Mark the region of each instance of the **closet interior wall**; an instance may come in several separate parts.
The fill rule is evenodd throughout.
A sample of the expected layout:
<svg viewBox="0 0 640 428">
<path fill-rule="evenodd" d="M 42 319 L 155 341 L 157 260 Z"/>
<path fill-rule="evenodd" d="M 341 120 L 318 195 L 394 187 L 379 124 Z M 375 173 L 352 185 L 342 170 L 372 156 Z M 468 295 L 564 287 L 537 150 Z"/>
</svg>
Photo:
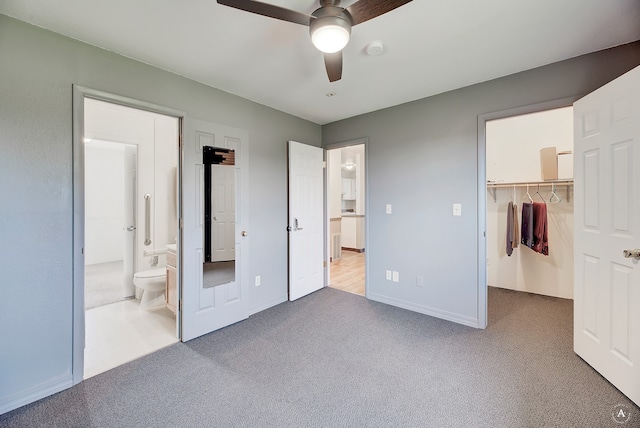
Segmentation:
<svg viewBox="0 0 640 428">
<path fill-rule="evenodd" d="M 514 200 L 513 196 L 514 192 L 513 188 L 495 188 L 496 201 L 489 195 L 487 202 L 487 233 L 488 285 L 496 287 L 564 298 L 573 299 L 573 225 L 574 219 L 573 198 L 573 186 L 568 186 L 569 198 L 565 186 L 559 187 L 557 193 L 562 198 L 561 202 L 549 203 L 551 187 L 546 186 L 539 189 L 547 204 L 549 255 L 545 256 L 536 252 L 520 243 L 509 257 L 506 252 L 507 210 L 509 202 Z M 529 202 L 526 188 L 518 187 L 515 192 L 515 202 L 518 208 L 518 219 L 522 221 L 522 202 Z M 538 190 L 534 184 L 528 189 L 531 196 Z M 540 198 L 536 195 L 533 199 L 540 202 Z"/>
<path fill-rule="evenodd" d="M 562 200 L 550 202 L 552 186 L 546 185 L 538 188 L 547 205 L 549 256 L 537 253 L 520 243 L 509 257 L 506 252 L 507 208 L 510 200 L 518 206 L 518 222 L 522 222 L 522 203 L 530 201 L 525 187 L 496 187 L 487 192 L 487 284 L 491 286 L 569 299 L 573 299 L 573 246 L 574 226 L 573 185 L 557 186 L 556 192 Z M 536 183 L 541 181 L 540 168 L 540 148 L 556 146 L 558 151 L 573 150 L 573 109 L 568 107 L 548 111 L 487 122 L 486 134 L 487 170 L 487 181 L 503 183 L 516 182 L 530 182 L 529 193 L 533 196 L 538 190 Z M 536 194 L 533 201 L 543 201 Z"/>
</svg>

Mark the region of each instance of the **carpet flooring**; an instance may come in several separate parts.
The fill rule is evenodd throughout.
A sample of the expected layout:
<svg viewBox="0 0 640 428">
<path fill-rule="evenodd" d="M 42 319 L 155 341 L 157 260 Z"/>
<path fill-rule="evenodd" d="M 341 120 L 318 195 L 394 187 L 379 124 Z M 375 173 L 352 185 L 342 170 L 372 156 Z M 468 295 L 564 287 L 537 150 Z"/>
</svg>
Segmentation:
<svg viewBox="0 0 640 428">
<path fill-rule="evenodd" d="M 632 419 L 624 427 L 639 427 L 640 409 L 572 352 L 572 301 L 492 288 L 489 292 L 489 327 L 483 331 L 371 301 L 350 293 L 326 288 L 294 302 L 286 302 L 257 314 L 244 321 L 186 343 L 181 342 L 87 380 L 67 390 L 0 416 L 0 427 L 439 427 L 619 427 L 612 419 L 613 406 L 624 404 L 632 413 Z"/>
</svg>

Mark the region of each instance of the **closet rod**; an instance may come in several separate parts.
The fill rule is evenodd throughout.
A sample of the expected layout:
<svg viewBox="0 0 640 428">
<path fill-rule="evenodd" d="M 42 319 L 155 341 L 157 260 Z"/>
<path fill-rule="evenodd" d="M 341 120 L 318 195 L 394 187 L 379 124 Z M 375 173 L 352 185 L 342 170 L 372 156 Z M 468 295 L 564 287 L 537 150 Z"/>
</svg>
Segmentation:
<svg viewBox="0 0 640 428">
<path fill-rule="evenodd" d="M 568 185 L 573 185 L 573 180 L 558 180 L 556 181 L 524 182 L 488 182 L 486 187 L 497 188 L 508 187 L 510 188 L 514 186 L 516 187 L 537 186 Z"/>
<path fill-rule="evenodd" d="M 497 197 L 495 191 L 496 188 L 512 188 L 516 187 L 539 186 L 567 186 L 567 195 L 566 199 L 568 203 L 570 200 L 570 195 L 569 186 L 573 185 L 573 180 L 556 180 L 552 181 L 547 181 L 519 182 L 487 182 L 487 189 L 489 193 L 493 198 L 495 203 L 497 201 Z"/>
</svg>

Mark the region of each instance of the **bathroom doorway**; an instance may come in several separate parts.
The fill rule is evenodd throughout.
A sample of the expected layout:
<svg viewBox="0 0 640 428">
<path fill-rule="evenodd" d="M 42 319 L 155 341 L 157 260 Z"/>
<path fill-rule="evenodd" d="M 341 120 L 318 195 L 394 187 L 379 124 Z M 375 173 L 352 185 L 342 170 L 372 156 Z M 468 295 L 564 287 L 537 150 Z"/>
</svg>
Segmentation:
<svg viewBox="0 0 640 428">
<path fill-rule="evenodd" d="M 365 140 L 356 140 L 333 146 L 327 148 L 327 209 L 329 222 L 328 247 L 330 264 L 329 266 L 328 283 L 330 287 L 362 296 L 366 296 L 366 259 L 365 255 L 366 245 L 366 191 Z"/>
<path fill-rule="evenodd" d="M 178 199 L 179 119 L 177 118 L 90 98 L 84 98 L 84 139 L 83 143 L 85 260 L 84 282 L 85 320 L 84 379 L 93 376 L 179 341 L 175 307 L 165 304 L 167 282 L 177 286 L 177 281 L 167 281 L 171 271 L 176 279 L 176 266 L 168 266 L 168 253 L 178 253 Z M 151 273 L 157 276 L 163 288 L 151 309 L 141 308 L 141 299 L 147 291 L 133 278 Z"/>
</svg>

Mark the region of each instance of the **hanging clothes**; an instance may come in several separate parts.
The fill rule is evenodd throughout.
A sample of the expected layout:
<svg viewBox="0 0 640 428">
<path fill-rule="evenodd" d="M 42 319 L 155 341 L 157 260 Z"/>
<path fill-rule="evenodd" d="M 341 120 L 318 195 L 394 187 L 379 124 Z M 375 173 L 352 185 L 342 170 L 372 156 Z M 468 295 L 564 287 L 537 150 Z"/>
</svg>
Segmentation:
<svg viewBox="0 0 640 428">
<path fill-rule="evenodd" d="M 512 248 L 514 249 L 518 247 L 520 239 L 520 235 L 518 217 L 518 213 L 517 206 L 514 202 L 512 205 L 513 215 L 513 231 Z"/>
<path fill-rule="evenodd" d="M 507 222 L 506 245 L 506 252 L 508 256 L 511 256 L 513 252 L 513 249 L 517 248 L 520 239 L 519 235 L 519 231 L 517 209 L 517 205 L 510 201 L 507 208 Z"/>
<path fill-rule="evenodd" d="M 514 225 L 513 220 L 514 222 L 513 211 L 513 203 L 510 201 L 507 208 L 507 220 L 506 243 L 506 252 L 508 256 L 511 256 L 514 248 L 513 244 L 514 236 Z"/>
<path fill-rule="evenodd" d="M 532 248 L 534 251 L 549 256 L 548 239 L 547 205 L 543 202 L 533 202 L 533 215 L 534 223 L 533 238 L 534 244 Z"/>
<path fill-rule="evenodd" d="M 533 240 L 534 226 L 534 222 L 533 203 L 522 203 L 522 215 L 521 232 L 521 236 L 520 243 L 532 249 L 534 244 Z"/>
</svg>

